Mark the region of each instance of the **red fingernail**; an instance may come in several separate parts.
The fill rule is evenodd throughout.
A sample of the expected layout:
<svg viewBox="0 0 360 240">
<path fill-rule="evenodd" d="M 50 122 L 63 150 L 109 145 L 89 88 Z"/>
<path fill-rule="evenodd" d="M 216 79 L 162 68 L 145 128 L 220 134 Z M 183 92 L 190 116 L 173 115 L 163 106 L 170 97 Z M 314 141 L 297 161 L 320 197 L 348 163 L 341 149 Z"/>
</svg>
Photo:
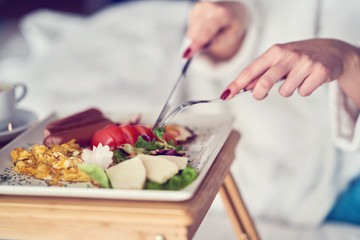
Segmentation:
<svg viewBox="0 0 360 240">
<path fill-rule="evenodd" d="M 226 90 L 222 93 L 222 94 L 220 98 L 223 100 L 224 100 L 230 95 L 231 91 L 228 89 Z"/>
<path fill-rule="evenodd" d="M 186 49 L 183 55 L 183 58 L 188 58 L 188 57 L 191 52 L 191 48 L 190 47 Z"/>
</svg>

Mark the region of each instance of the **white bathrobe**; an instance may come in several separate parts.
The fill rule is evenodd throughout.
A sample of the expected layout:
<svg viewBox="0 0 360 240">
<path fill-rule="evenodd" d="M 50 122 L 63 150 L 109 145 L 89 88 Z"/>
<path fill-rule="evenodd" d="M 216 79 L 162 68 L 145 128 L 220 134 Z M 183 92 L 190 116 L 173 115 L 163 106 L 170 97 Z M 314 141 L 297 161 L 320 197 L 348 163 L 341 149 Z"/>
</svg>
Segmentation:
<svg viewBox="0 0 360 240">
<path fill-rule="evenodd" d="M 241 133 L 242 137 L 236 151 L 237 160 L 232 169 L 246 203 L 253 216 L 305 225 L 316 225 L 322 222 L 331 208 L 338 194 L 348 185 L 349 181 L 360 174 L 360 130 L 359 109 L 338 89 L 336 81 L 318 88 L 311 96 L 304 98 L 295 93 L 291 98 L 284 98 L 279 95 L 276 85 L 265 100 L 256 101 L 250 95 L 239 97 L 230 101 L 226 107 L 218 105 L 217 112 L 232 112 L 236 117 L 235 128 Z M 248 0 L 247 3 L 255 18 L 247 35 L 244 45 L 230 63 L 217 66 L 213 66 L 203 59 L 196 59 L 190 74 L 192 81 L 189 85 L 190 97 L 195 98 L 201 91 L 204 98 L 220 96 L 221 92 L 249 62 L 274 44 L 307 39 L 317 37 L 341 39 L 355 45 L 360 45 L 360 2 L 355 0 L 344 1 L 330 0 L 323 1 L 305 0 L 301 1 L 293 0 Z M 214 106 L 209 107 L 203 111 L 214 111 Z M 203 88 L 209 89 L 206 93 L 199 90 Z"/>
</svg>

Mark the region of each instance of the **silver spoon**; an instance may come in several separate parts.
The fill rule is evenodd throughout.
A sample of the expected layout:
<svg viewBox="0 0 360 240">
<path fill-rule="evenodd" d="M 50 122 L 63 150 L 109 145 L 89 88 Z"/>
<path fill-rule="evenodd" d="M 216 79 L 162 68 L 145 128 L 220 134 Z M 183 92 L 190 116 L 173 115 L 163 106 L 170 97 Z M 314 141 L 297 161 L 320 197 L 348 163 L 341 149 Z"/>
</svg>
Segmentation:
<svg viewBox="0 0 360 240">
<path fill-rule="evenodd" d="M 176 108 L 165 118 L 163 120 L 159 126 L 160 127 L 162 128 L 166 126 L 171 119 L 177 114 L 191 106 L 202 103 L 212 103 L 224 101 L 223 99 L 217 98 L 218 99 L 204 100 L 194 100 L 188 101 L 182 104 Z M 246 90 L 242 90 L 233 97 L 235 97 L 246 94 L 246 93 L 250 93 L 251 91 Z"/>
</svg>

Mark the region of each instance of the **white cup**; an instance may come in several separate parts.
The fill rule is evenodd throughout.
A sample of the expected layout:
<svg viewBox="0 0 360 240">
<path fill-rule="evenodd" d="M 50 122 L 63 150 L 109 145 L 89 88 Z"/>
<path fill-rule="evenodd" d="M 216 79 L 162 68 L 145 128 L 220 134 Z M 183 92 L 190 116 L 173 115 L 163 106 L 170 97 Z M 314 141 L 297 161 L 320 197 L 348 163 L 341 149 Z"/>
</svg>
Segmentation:
<svg viewBox="0 0 360 240">
<path fill-rule="evenodd" d="M 25 96 L 27 92 L 27 88 L 25 84 L 21 83 L 12 84 L 4 82 L 0 82 L 0 131 L 7 129 L 10 122 L 11 123 L 14 119 L 16 107 L 16 103 L 22 100 Z"/>
</svg>

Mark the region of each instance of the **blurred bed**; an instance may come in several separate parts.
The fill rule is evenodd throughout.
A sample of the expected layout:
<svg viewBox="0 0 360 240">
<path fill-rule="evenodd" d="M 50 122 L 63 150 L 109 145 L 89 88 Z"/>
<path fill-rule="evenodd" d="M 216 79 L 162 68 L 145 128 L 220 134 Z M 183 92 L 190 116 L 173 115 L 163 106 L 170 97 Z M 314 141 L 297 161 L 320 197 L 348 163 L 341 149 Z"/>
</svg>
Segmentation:
<svg viewBox="0 0 360 240">
<path fill-rule="evenodd" d="M 98 12 L 87 16 L 44 9 L 35 10 L 21 18 L 20 22 L 3 22 L 0 31 L 0 78 L 13 82 L 25 82 L 29 88 L 29 94 L 19 106 L 33 111 L 41 118 L 54 110 L 71 112 L 93 106 L 108 110 L 145 112 L 159 111 L 180 70 L 182 61 L 181 56 L 187 17 L 191 3 L 184 1 L 135 1 L 130 2 L 114 4 Z M 297 239 L 317 240 L 360 239 L 360 228 L 352 225 L 327 223 L 319 227 L 302 228 L 266 219 L 256 219 L 255 222 L 262 238 L 266 240 Z M 236 239 L 220 199 L 216 198 L 214 203 L 194 239 L 201 240 Z M 188 97 L 185 86 L 178 96 L 178 102 Z M 204 86 L 201 93 L 210 96 L 212 92 Z"/>
</svg>

